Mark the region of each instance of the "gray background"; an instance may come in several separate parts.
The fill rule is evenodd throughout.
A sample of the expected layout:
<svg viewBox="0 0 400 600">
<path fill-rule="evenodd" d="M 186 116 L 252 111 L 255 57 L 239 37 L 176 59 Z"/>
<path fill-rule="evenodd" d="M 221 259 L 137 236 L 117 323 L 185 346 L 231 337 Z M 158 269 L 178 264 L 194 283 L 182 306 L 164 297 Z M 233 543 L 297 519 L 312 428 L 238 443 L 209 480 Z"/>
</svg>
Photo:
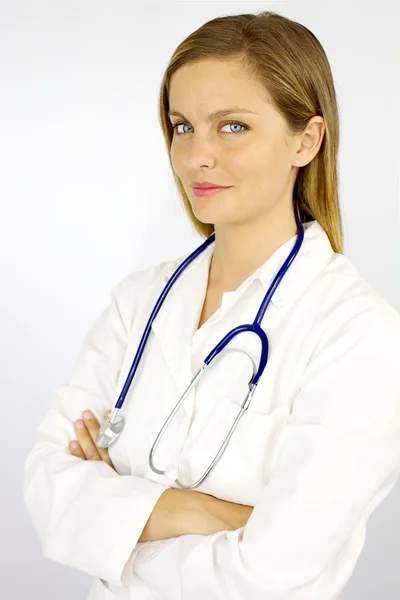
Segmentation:
<svg viewBox="0 0 400 600">
<path fill-rule="evenodd" d="M 42 557 L 39 543 L 22 501 L 22 465 L 33 443 L 34 430 L 49 407 L 53 390 L 66 380 L 85 334 L 107 303 L 110 288 L 131 271 L 151 266 L 193 250 L 202 240 L 192 228 L 178 201 L 158 121 L 157 98 L 162 74 L 173 51 L 183 38 L 209 19 L 226 14 L 274 10 L 307 26 L 321 40 L 330 61 L 337 90 L 341 120 L 341 141 L 339 163 L 341 205 L 344 219 L 345 253 L 377 291 L 400 312 L 399 124 L 400 86 L 400 4 L 390 0 L 346 2 L 209 2 L 177 1 L 151 2 L 82 0 L 46 1 L 0 0 L 0 256 L 2 277 L 1 312 L 1 383 L 4 419 L 3 434 L 0 553 L 3 597 L 8 600 L 32 598 L 65 600 L 85 598 L 92 578 Z M 370 518 L 366 544 L 351 580 L 343 594 L 343 600 L 398 599 L 400 595 L 400 493 L 399 484 Z"/>
</svg>

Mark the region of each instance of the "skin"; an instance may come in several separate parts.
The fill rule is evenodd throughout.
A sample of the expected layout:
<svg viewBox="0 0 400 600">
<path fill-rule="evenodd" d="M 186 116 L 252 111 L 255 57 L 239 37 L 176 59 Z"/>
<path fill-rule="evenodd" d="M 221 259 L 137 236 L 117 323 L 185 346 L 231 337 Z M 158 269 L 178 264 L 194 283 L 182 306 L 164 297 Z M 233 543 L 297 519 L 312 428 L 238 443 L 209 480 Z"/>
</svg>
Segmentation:
<svg viewBox="0 0 400 600">
<path fill-rule="evenodd" d="M 198 220 L 204 223 L 213 223 L 215 228 L 215 245 L 209 273 L 209 284 L 227 290 L 234 289 L 269 258 L 274 251 L 297 233 L 293 204 L 293 190 L 298 169 L 312 161 L 321 145 L 325 129 L 324 119 L 320 115 L 311 118 L 304 133 L 291 136 L 284 119 L 273 107 L 264 88 L 241 69 L 237 60 L 204 59 L 196 64 L 184 65 L 172 75 L 169 99 L 170 110 L 178 111 L 186 117 L 170 116 L 173 126 L 181 120 L 185 123 L 175 128 L 171 148 L 171 162 L 186 191 L 194 213 Z M 204 180 L 231 188 L 212 197 L 195 197 L 191 183 Z M 253 110 L 256 114 L 233 113 L 206 124 L 206 116 L 213 111 L 235 106 Z M 232 124 L 237 119 L 249 128 Z"/>
<path fill-rule="evenodd" d="M 102 460 L 108 464 L 115 470 L 116 470 L 109 456 L 108 450 L 107 448 L 103 449 L 96 447 L 95 442 L 101 425 L 91 411 L 88 409 L 82 412 L 82 418 L 74 422 L 74 428 L 77 439 L 70 442 L 69 446 L 71 454 L 83 460 Z M 105 420 L 110 418 L 111 412 L 110 410 L 104 414 Z M 83 425 L 83 429 L 79 428 L 79 424 Z M 76 448 L 74 448 L 74 444 L 78 444 Z"/>
</svg>

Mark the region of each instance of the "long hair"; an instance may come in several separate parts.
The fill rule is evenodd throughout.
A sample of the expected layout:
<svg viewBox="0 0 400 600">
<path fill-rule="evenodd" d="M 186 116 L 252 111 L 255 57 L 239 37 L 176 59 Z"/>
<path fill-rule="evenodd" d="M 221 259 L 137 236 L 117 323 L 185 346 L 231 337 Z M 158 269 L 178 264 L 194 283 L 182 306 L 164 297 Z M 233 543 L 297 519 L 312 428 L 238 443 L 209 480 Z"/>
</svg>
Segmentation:
<svg viewBox="0 0 400 600">
<path fill-rule="evenodd" d="M 181 42 L 174 52 L 164 73 L 159 92 L 159 117 L 168 152 L 171 167 L 181 200 L 192 223 L 201 236 L 208 237 L 214 232 L 214 224 L 204 224 L 196 218 L 182 183 L 172 167 L 170 151 L 172 143 L 173 129 L 168 117 L 170 80 L 173 74 L 182 66 L 209 58 L 220 59 L 237 59 L 250 75 L 256 78 L 267 90 L 273 106 L 285 120 L 290 131 L 294 134 L 302 133 L 314 115 L 323 116 L 325 123 L 325 134 L 318 152 L 308 165 L 299 168 L 293 191 L 293 208 L 298 219 L 303 223 L 316 219 L 327 234 L 334 252 L 343 254 L 343 240 L 342 223 L 338 195 L 337 157 L 339 142 L 339 115 L 333 78 L 326 54 L 320 42 L 311 31 L 304 26 L 277 13 L 264 11 L 260 13 L 218 17 L 207 22 Z"/>
</svg>

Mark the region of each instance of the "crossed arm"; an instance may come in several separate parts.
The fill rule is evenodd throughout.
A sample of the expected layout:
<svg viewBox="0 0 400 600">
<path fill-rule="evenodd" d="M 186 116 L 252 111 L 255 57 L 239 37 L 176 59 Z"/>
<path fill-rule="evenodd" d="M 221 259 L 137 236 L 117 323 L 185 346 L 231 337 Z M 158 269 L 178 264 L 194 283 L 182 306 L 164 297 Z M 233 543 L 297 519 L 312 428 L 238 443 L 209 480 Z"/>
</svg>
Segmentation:
<svg viewBox="0 0 400 600">
<path fill-rule="evenodd" d="M 161 495 L 150 516 L 138 541 L 140 542 L 164 539 L 189 534 L 199 534 L 208 535 L 226 530 L 236 530 L 246 524 L 253 510 L 251 506 L 238 504 L 222 500 L 210 495 L 192 490 L 186 490 L 169 488 Z"/>
<path fill-rule="evenodd" d="M 138 540 L 140 542 L 154 541 L 189 534 L 199 534 L 208 535 L 226 530 L 236 530 L 246 524 L 253 510 L 251 506 L 238 504 L 219 499 L 211 495 L 191 490 L 170 488 L 162 493 L 151 514 Z M 95 443 L 100 427 L 98 420 L 90 411 L 83 411 L 82 418 L 74 423 L 74 427 L 77 438 L 77 448 L 70 444 L 71 453 L 84 460 L 102 460 L 115 470 L 107 449 L 99 449 Z M 109 418 L 109 411 L 105 414 L 105 418 Z"/>
</svg>

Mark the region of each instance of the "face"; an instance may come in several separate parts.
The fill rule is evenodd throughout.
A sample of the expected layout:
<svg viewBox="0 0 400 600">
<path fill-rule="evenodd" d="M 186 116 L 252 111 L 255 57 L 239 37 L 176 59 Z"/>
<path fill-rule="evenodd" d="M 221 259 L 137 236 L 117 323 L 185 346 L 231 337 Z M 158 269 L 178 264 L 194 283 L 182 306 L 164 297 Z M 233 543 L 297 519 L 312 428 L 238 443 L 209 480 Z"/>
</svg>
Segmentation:
<svg viewBox="0 0 400 600">
<path fill-rule="evenodd" d="M 317 152 L 322 139 L 318 141 L 322 117 L 313 117 L 317 122 L 310 125 L 309 133 L 302 136 L 291 136 L 283 118 L 272 106 L 265 90 L 258 82 L 248 76 L 236 61 L 207 59 L 195 64 L 185 65 L 176 71 L 171 80 L 169 99 L 170 111 L 179 111 L 184 116 L 170 116 L 171 124 L 184 123 L 175 127 L 171 149 L 171 162 L 184 187 L 195 215 L 199 221 L 216 225 L 242 223 L 268 216 L 273 211 L 285 210 L 293 216 L 292 191 L 299 167 L 309 162 Z M 197 197 L 193 191 L 193 181 L 209 181 L 218 185 L 232 186 L 228 189 L 211 197 Z M 235 106 L 254 111 L 248 115 L 234 112 L 207 122 L 206 117 L 214 111 Z"/>
</svg>

